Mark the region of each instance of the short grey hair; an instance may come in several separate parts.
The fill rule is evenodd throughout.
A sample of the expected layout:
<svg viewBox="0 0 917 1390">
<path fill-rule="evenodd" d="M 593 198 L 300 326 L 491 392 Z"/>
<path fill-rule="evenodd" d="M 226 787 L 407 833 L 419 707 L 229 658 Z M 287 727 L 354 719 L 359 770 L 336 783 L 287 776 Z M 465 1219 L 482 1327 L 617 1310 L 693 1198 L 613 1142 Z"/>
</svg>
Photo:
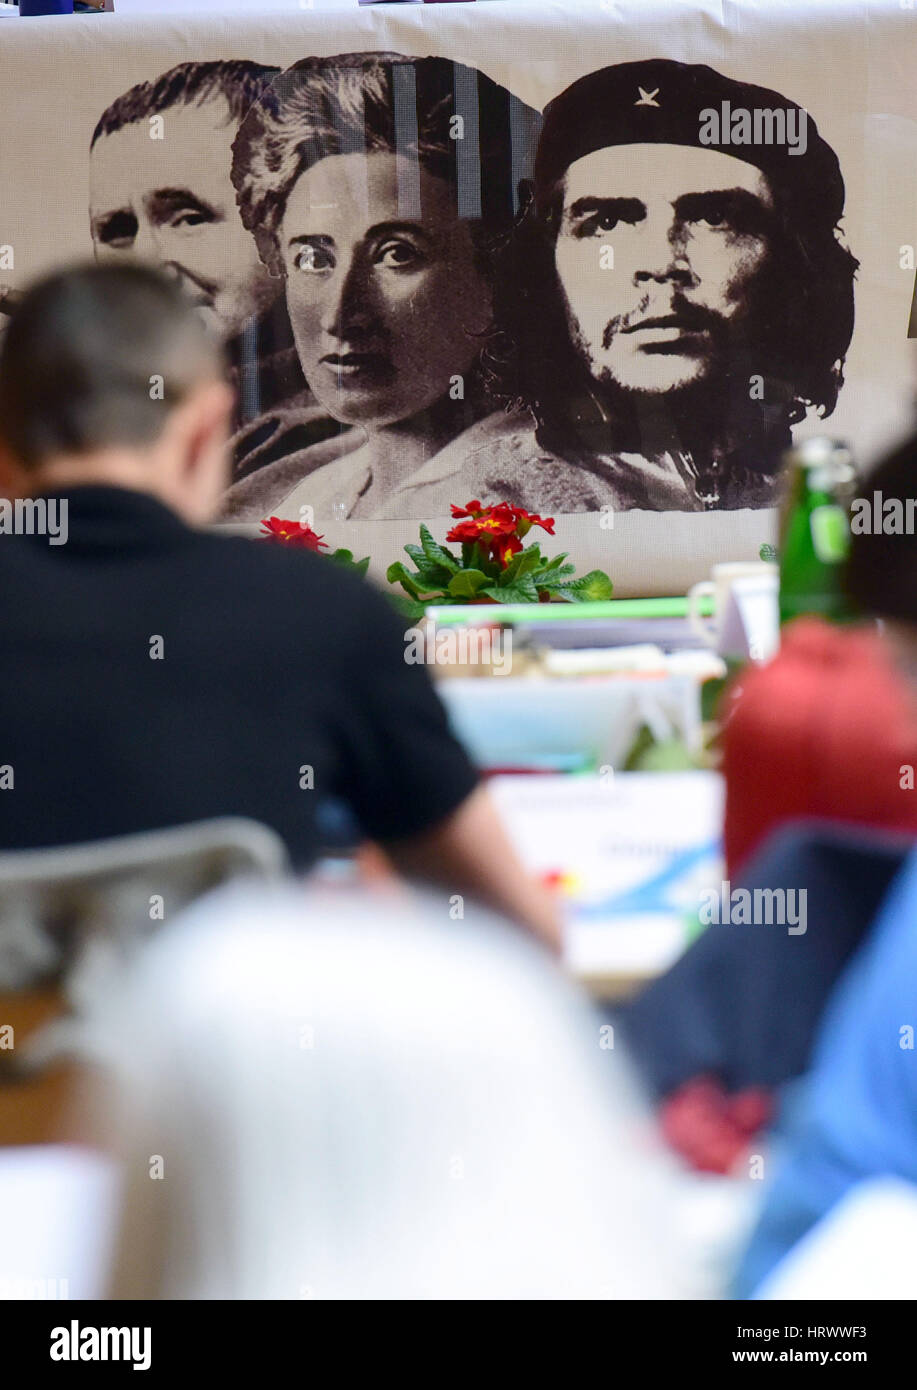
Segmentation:
<svg viewBox="0 0 917 1390">
<path fill-rule="evenodd" d="M 88 453 L 105 447 L 150 445 L 159 436 L 169 412 L 198 386 L 223 374 L 223 357 L 219 345 L 177 285 L 159 270 L 141 265 L 97 265 L 92 263 L 58 271 L 37 281 L 26 291 L 0 347 L 0 434 L 20 464 L 32 468 L 59 453 Z"/>
</svg>

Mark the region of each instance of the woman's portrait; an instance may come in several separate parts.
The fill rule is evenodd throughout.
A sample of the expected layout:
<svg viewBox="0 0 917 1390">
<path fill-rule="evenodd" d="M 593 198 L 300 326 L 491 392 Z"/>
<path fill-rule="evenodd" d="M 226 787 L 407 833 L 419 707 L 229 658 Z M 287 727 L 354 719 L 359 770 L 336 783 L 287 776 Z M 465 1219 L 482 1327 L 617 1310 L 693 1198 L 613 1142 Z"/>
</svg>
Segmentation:
<svg viewBox="0 0 917 1390">
<path fill-rule="evenodd" d="M 423 517 L 429 487 L 447 477 L 504 422 L 485 394 L 482 360 L 494 335 L 494 265 L 517 216 L 519 182 L 530 176 L 539 115 L 480 72 L 445 58 L 414 58 L 388 54 L 350 54 L 304 60 L 278 76 L 246 117 L 235 140 L 232 175 L 241 216 L 271 274 L 281 278 L 302 371 L 320 405 L 341 425 L 341 434 L 269 464 L 233 487 L 226 496 L 224 518 L 244 520 L 309 507 L 316 519 Z"/>
</svg>

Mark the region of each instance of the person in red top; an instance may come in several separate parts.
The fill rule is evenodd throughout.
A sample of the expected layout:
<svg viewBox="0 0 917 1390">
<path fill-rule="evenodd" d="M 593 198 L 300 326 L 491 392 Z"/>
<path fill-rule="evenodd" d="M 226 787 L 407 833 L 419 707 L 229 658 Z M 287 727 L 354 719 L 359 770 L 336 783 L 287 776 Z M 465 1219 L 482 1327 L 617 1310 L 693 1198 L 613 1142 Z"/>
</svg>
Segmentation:
<svg viewBox="0 0 917 1390">
<path fill-rule="evenodd" d="M 828 819 L 917 834 L 917 790 L 913 790 L 913 771 L 917 761 L 917 694 L 898 670 L 893 646 L 874 627 L 836 628 L 817 618 L 802 618 L 784 628 L 780 652 L 769 665 L 745 673 L 731 695 L 723 731 L 723 769 L 726 786 L 724 841 L 727 875 L 734 875 L 769 834 L 784 822 L 806 818 Z"/>
<path fill-rule="evenodd" d="M 873 918 L 917 833 L 917 534 L 905 524 L 917 495 L 917 434 L 882 462 L 862 488 L 867 515 L 889 518 L 881 530 L 858 527 L 856 509 L 845 588 L 865 619 L 857 626 L 835 627 L 817 618 L 801 618 L 783 628 L 780 652 L 767 666 L 747 669 L 733 686 L 724 709 L 722 738 L 726 799 L 724 836 L 727 880 L 750 890 L 793 886 L 809 895 L 806 933 L 792 936 L 779 926 L 710 925 L 679 960 L 632 1003 L 620 1020 L 625 1038 L 651 1087 L 662 1100 L 661 1123 L 671 1144 L 695 1167 L 726 1172 L 738 1161 L 770 1109 L 769 1093 L 806 1070 L 821 1013 L 848 961 L 870 932 Z"/>
</svg>

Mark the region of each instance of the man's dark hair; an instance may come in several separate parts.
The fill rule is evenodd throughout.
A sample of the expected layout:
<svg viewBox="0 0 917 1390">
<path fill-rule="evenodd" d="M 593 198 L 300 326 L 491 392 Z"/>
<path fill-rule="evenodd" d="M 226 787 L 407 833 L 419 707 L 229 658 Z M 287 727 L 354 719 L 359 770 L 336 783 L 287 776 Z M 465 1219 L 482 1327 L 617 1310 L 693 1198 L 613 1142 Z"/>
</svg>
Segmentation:
<svg viewBox="0 0 917 1390">
<path fill-rule="evenodd" d="M 0 435 L 21 465 L 32 468 L 59 453 L 83 453 L 114 446 L 145 447 L 159 437 L 168 413 L 198 385 L 218 376 L 222 369 L 221 351 L 194 307 L 183 297 L 178 285 L 156 269 L 138 264 L 118 266 L 87 264 L 56 272 L 29 287 L 0 346 Z"/>
<path fill-rule="evenodd" d="M 910 533 L 894 534 L 870 529 L 858 532 L 855 508 L 850 553 L 846 570 L 846 586 L 848 594 L 865 613 L 917 625 L 917 538 L 912 525 Z M 917 509 L 917 432 L 890 453 L 867 475 L 859 489 L 859 494 L 868 504 L 867 514 L 871 522 L 873 511 L 873 493 L 881 493 L 882 502 L 900 502 L 904 525 Z"/>
<path fill-rule="evenodd" d="M 556 434 L 570 401 L 580 401 L 590 393 L 588 374 L 572 346 L 554 260 L 566 169 L 586 153 L 612 144 L 667 143 L 698 144 L 698 110 L 729 98 L 750 108 L 802 111 L 795 104 L 771 90 L 733 81 L 705 66 L 655 60 L 611 66 L 580 79 L 546 107 L 533 184 L 498 276 L 498 321 L 503 330 L 502 355 L 492 353 L 488 362 L 492 391 L 506 403 L 529 407 L 543 435 Z M 843 212 L 844 186 L 836 155 L 808 117 L 808 149 L 797 158 L 775 145 L 728 151 L 761 167 L 775 199 L 769 230 L 770 254 L 754 288 L 754 340 L 737 345 L 735 361 L 729 363 L 737 398 L 746 398 L 749 373 L 762 374 L 767 406 L 773 405 L 786 426 L 802 420 L 810 408 L 829 416 L 836 403 L 854 323 L 854 276 L 859 263 L 840 240 L 839 223 Z M 650 92 L 662 86 L 661 107 L 635 106 L 633 98 L 640 82 Z"/>
<path fill-rule="evenodd" d="M 246 60 L 218 60 L 181 63 L 151 81 L 139 83 L 121 95 L 105 109 L 95 128 L 90 148 L 103 136 L 115 133 L 125 127 L 179 105 L 198 106 L 221 97 L 227 102 L 231 123 L 240 124 L 249 108 L 280 69 Z"/>
</svg>

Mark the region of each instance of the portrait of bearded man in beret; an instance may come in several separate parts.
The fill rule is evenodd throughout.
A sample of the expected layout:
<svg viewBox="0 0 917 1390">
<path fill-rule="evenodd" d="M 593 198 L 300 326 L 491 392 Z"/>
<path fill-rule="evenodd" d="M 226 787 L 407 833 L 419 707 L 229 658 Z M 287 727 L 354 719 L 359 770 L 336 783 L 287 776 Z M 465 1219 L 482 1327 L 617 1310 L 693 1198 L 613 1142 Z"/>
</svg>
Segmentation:
<svg viewBox="0 0 917 1390">
<path fill-rule="evenodd" d="M 462 484 L 476 496 L 495 495 L 531 508 L 571 513 L 604 510 L 699 511 L 773 506 L 782 454 L 792 443 L 791 427 L 813 412 L 824 418 L 835 408 L 854 321 L 855 259 L 840 237 L 845 189 L 837 157 L 805 110 L 774 91 L 729 79 L 706 66 L 656 60 L 610 66 L 579 79 L 547 105 L 527 203 L 502 261 L 496 310 L 499 328 L 487 355 L 491 389 L 511 410 L 492 439 L 464 462 Z M 455 488 L 456 478 L 441 478 L 424 499 L 431 515 Z"/>
</svg>

